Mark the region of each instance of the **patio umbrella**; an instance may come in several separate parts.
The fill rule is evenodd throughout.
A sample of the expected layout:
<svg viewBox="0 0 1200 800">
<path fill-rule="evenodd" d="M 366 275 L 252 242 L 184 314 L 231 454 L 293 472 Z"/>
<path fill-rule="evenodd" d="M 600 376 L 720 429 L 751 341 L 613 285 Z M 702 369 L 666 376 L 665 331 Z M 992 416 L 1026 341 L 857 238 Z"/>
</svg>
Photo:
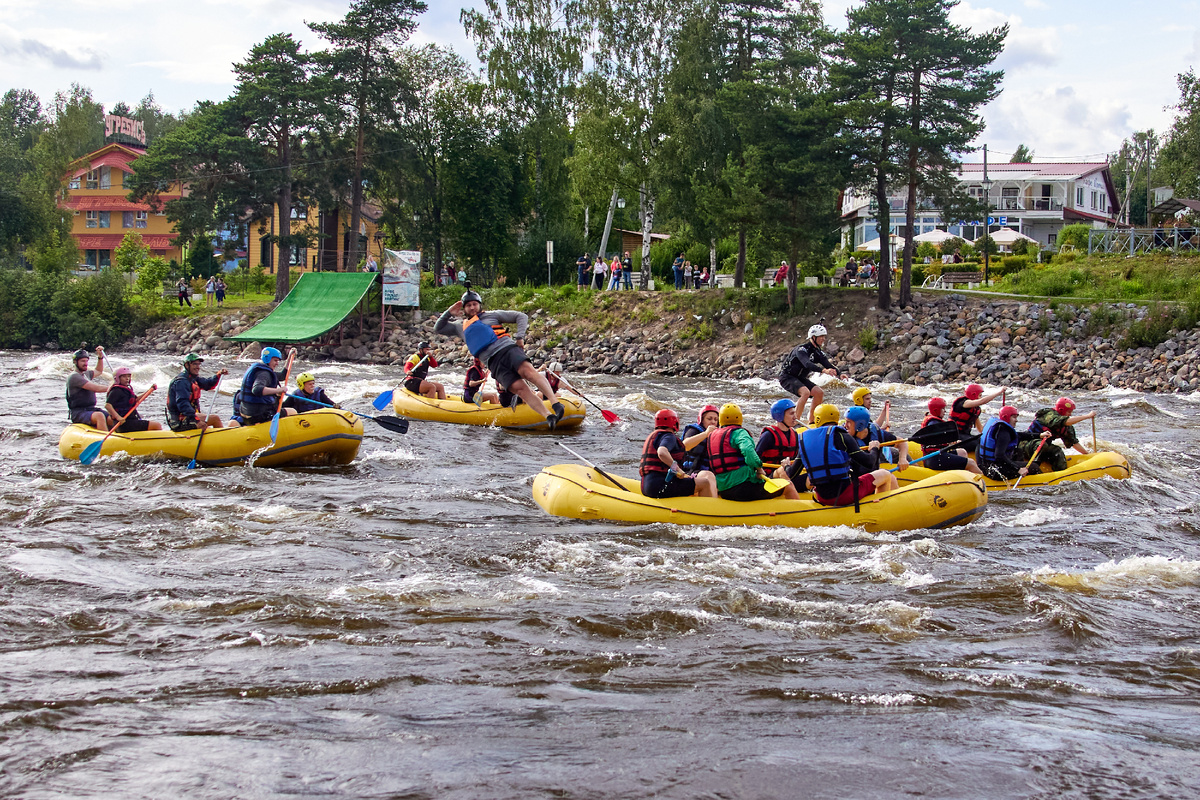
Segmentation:
<svg viewBox="0 0 1200 800">
<path fill-rule="evenodd" d="M 880 250 L 880 239 L 877 238 L 858 245 L 856 249 L 861 250 L 865 250 L 877 252 Z M 897 236 L 895 246 L 898 251 L 905 246 L 905 238 Z"/>
<path fill-rule="evenodd" d="M 938 245 L 949 239 L 959 238 L 948 232 L 936 228 L 935 230 L 915 236 L 914 241 L 919 243 L 922 242 L 927 242 Z"/>
<path fill-rule="evenodd" d="M 988 234 L 993 241 L 998 245 L 1004 247 L 1009 247 L 1017 241 L 1022 239 L 1027 241 L 1036 242 L 1037 240 L 1030 237 L 1010 228 L 1005 227 L 995 232 Z M 982 236 L 975 240 L 974 244 L 980 244 L 984 237 Z"/>
</svg>

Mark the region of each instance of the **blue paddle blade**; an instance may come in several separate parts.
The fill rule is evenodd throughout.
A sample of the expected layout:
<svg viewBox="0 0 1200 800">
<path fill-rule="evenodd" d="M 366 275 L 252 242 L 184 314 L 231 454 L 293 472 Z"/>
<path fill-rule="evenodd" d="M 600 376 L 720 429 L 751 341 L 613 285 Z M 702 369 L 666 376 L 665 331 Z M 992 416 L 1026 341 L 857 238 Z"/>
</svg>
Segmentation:
<svg viewBox="0 0 1200 800">
<path fill-rule="evenodd" d="M 189 471 L 190 469 L 194 469 L 198 467 L 198 462 L 194 459 L 189 462 L 187 469 L 188 467 Z"/>
<path fill-rule="evenodd" d="M 82 464 L 89 465 L 98 457 L 102 449 L 103 441 L 98 441 L 88 445 L 81 453 L 79 459 Z"/>
<path fill-rule="evenodd" d="M 277 437 L 280 419 L 280 412 L 277 412 L 272 419 L 270 427 L 270 438 L 273 445 L 275 442 Z"/>
<path fill-rule="evenodd" d="M 392 404 L 394 391 L 389 389 L 378 396 L 372 403 L 373 407 L 377 410 L 383 411 Z"/>
</svg>

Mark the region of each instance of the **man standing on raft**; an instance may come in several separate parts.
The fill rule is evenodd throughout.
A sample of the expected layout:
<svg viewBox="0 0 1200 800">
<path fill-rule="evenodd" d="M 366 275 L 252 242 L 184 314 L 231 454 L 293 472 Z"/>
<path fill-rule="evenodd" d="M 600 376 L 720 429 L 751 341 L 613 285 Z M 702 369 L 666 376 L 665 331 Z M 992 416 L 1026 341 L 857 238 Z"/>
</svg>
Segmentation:
<svg viewBox="0 0 1200 800">
<path fill-rule="evenodd" d="M 468 287 L 460 301 L 446 310 L 437 321 L 434 332 L 448 336 L 455 336 L 464 340 L 472 355 L 484 362 L 494 378 L 498 387 L 517 395 L 539 415 L 546 417 L 549 427 L 552 431 L 565 414 L 565 409 L 543 374 L 536 370 L 523 350 L 524 338 L 528 325 L 528 316 L 522 312 L 507 310 L 484 311 L 481 296 Z M 548 411 L 531 384 L 551 403 L 552 413 Z M 516 323 L 515 337 L 503 326 Z M 464 316 L 463 322 L 452 321 L 451 316 Z"/>
<path fill-rule="evenodd" d="M 827 330 L 823 325 L 817 324 L 808 328 L 808 340 L 794 348 L 785 359 L 779 378 L 780 385 L 798 398 L 796 411 L 797 419 L 803 419 L 804 408 L 810 397 L 812 401 L 808 416 L 809 425 L 815 424 L 814 418 L 815 408 L 824 402 L 823 390 L 810 379 L 810 375 L 822 373 L 837 377 L 841 376 L 822 349 L 827 337 Z"/>
</svg>

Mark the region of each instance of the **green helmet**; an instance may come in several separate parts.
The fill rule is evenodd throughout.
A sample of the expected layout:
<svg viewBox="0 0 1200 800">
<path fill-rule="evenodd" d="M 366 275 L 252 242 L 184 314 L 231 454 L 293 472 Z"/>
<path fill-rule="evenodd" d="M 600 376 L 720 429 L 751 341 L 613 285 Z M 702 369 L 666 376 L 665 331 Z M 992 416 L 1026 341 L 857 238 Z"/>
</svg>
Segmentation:
<svg viewBox="0 0 1200 800">
<path fill-rule="evenodd" d="M 183 362 L 185 365 L 194 362 L 203 362 L 204 360 L 201 356 L 194 352 L 188 354 L 184 357 Z"/>
</svg>

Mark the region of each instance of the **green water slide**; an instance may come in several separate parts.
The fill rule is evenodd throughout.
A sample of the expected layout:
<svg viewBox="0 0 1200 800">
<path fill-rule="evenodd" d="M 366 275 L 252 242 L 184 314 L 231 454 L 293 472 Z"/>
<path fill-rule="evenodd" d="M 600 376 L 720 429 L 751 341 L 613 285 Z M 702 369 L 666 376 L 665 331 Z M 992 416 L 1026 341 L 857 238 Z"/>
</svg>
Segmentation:
<svg viewBox="0 0 1200 800">
<path fill-rule="evenodd" d="M 283 301 L 265 318 L 255 326 L 239 334 L 225 338 L 234 341 L 253 341 L 277 343 L 299 343 L 314 339 L 336 327 L 353 311 L 376 280 L 379 273 L 345 272 L 312 272 L 303 274 Z"/>
</svg>

